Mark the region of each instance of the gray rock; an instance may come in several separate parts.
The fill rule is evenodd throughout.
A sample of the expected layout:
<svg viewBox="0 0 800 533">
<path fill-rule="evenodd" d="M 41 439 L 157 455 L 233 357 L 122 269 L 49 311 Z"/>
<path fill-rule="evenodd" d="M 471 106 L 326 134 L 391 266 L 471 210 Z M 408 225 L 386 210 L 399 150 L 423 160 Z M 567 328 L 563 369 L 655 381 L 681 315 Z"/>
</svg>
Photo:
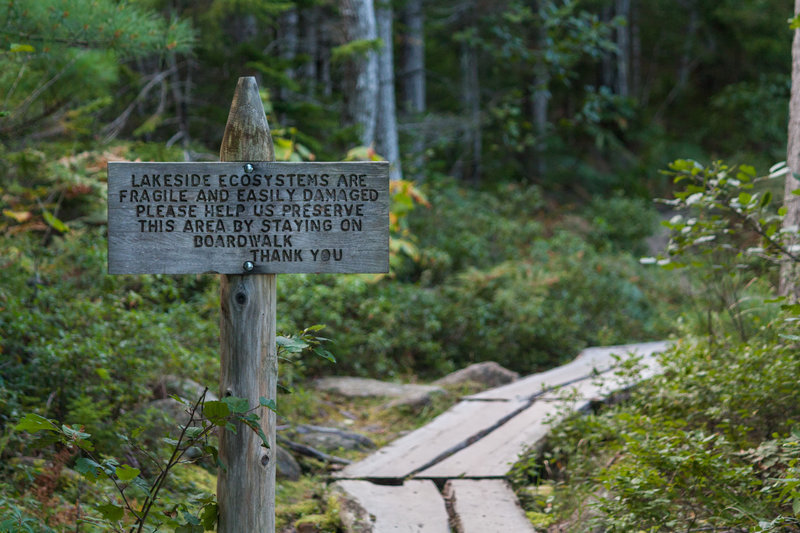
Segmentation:
<svg viewBox="0 0 800 533">
<path fill-rule="evenodd" d="M 386 406 L 391 407 L 401 405 L 423 405 L 429 403 L 431 398 L 435 394 L 445 393 L 443 388 L 434 385 L 400 384 L 364 378 L 348 377 L 330 377 L 317 380 L 313 386 L 318 390 L 330 392 L 349 397 L 388 397 L 396 399 Z"/>
<path fill-rule="evenodd" d="M 488 388 L 496 387 L 510 383 L 518 379 L 519 374 L 503 367 L 497 363 L 492 361 L 488 361 L 470 365 L 464 368 L 450 374 L 434 382 L 435 385 L 445 386 L 450 385 L 457 385 L 469 382 L 473 382 Z"/>
<path fill-rule="evenodd" d="M 302 475 L 302 471 L 300 465 L 295 459 L 292 454 L 279 445 L 276 445 L 277 453 L 277 460 L 276 469 L 277 477 L 290 481 L 298 481 Z"/>
<path fill-rule="evenodd" d="M 328 377 L 317 380 L 313 386 L 318 390 L 336 393 L 348 397 L 401 397 L 420 392 L 440 392 L 442 388 L 430 385 L 402 384 L 381 381 L 373 379 L 352 377 Z"/>
<path fill-rule="evenodd" d="M 374 442 L 367 437 L 359 434 L 335 428 L 309 425 L 301 425 L 294 429 L 297 434 L 296 439 L 305 444 L 326 452 L 333 452 L 340 449 L 349 450 L 362 450 L 368 448 L 375 448 Z"/>
</svg>

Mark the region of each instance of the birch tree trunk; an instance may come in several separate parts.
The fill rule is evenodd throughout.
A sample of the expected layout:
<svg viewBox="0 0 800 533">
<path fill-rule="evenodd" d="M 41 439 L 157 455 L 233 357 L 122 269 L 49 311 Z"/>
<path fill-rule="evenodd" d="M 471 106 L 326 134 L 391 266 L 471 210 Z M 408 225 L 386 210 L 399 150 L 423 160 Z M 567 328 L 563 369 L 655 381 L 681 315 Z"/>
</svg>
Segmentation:
<svg viewBox="0 0 800 533">
<path fill-rule="evenodd" d="M 402 82 L 403 108 L 407 114 L 422 114 L 426 109 L 425 48 L 424 25 L 424 14 L 421 0 L 408 0 L 403 10 L 403 19 L 406 29 L 403 50 Z"/>
<path fill-rule="evenodd" d="M 394 76 L 393 45 L 393 33 L 392 28 L 393 10 L 388 2 L 383 1 L 376 10 L 377 33 L 383 44 L 378 56 L 379 83 L 377 129 L 376 136 L 376 150 L 390 162 L 390 180 L 402 180 L 402 173 L 398 141 Z"/>
<path fill-rule="evenodd" d="M 365 53 L 352 58 L 352 64 L 354 71 L 355 85 L 350 92 L 346 105 L 349 117 L 359 128 L 359 142 L 364 146 L 375 146 L 375 141 L 377 110 L 377 101 L 379 89 L 378 74 L 378 56 L 374 50 L 370 49 Z M 375 14 L 373 0 L 339 0 L 340 13 L 345 24 L 345 34 L 347 42 L 360 41 L 375 41 L 377 37 Z"/>
<path fill-rule="evenodd" d="M 792 47 L 792 73 L 791 94 L 789 110 L 788 142 L 787 147 L 787 165 L 790 171 L 786 176 L 784 205 L 787 211 L 782 227 L 794 235 L 794 239 L 789 242 L 789 246 L 798 246 L 798 225 L 800 225 L 800 196 L 793 194 L 800 186 L 800 181 L 797 177 L 800 173 L 800 30 L 795 30 Z M 795 303 L 800 301 L 800 265 L 787 261 L 781 268 L 779 289 L 781 294 L 788 297 L 791 302 Z M 795 0 L 795 14 L 800 13 L 800 0 Z"/>
<path fill-rule="evenodd" d="M 403 42 L 401 78 L 404 114 L 419 122 L 426 110 L 425 44 L 424 27 L 424 14 L 422 0 L 408 0 L 403 9 L 402 16 L 406 31 Z M 424 126 L 412 132 L 410 147 L 412 167 L 416 179 L 420 180 L 424 177 L 422 173 L 424 162 L 424 152 L 426 143 Z"/>
</svg>

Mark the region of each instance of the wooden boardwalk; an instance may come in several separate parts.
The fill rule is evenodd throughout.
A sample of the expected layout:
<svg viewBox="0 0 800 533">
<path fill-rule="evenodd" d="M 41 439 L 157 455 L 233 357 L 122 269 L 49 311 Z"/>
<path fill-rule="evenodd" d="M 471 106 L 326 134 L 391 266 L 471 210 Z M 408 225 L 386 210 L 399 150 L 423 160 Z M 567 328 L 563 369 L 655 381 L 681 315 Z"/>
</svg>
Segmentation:
<svg viewBox="0 0 800 533">
<path fill-rule="evenodd" d="M 534 531 L 505 478 L 522 453 L 543 443 L 552 424 L 575 412 L 587 409 L 592 401 L 605 399 L 611 393 L 630 387 L 635 384 L 624 372 L 618 372 L 621 362 L 633 356 L 641 357 L 639 379 L 646 379 L 659 371 L 654 356 L 668 347 L 668 342 L 645 343 L 587 349 L 566 365 L 520 379 L 510 384 L 467 397 L 429 423 L 337 473 L 336 489 L 344 492 L 363 509 L 368 524 L 361 524 L 356 531 L 375 533 L 395 532 L 422 533 L 487 533 L 491 532 L 522 533 Z"/>
</svg>

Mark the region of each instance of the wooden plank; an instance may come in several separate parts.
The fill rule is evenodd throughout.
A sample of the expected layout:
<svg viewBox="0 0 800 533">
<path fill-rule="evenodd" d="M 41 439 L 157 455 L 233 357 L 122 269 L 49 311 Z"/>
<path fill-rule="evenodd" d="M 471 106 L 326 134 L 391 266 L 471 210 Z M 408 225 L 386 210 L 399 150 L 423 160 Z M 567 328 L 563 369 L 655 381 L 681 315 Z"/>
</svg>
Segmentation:
<svg viewBox="0 0 800 533">
<path fill-rule="evenodd" d="M 611 393 L 634 385 L 629 377 L 616 375 L 613 370 L 600 375 L 586 378 L 564 386 L 558 390 L 550 391 L 537 398 L 533 404 L 478 441 L 436 464 L 419 472 L 417 478 L 493 478 L 504 477 L 521 454 L 531 447 L 539 445 L 547 435 L 553 425 L 573 413 L 588 408 L 593 400 L 605 398 Z M 659 371 L 654 357 L 644 357 L 643 362 L 644 370 L 640 379 L 644 379 Z"/>
<path fill-rule="evenodd" d="M 671 344 L 668 342 L 651 342 L 614 346 L 590 348 L 583 351 L 570 363 L 541 373 L 535 374 L 501 387 L 466 397 L 469 400 L 515 400 L 519 401 L 530 399 L 552 388 L 582 379 L 596 373 L 601 373 L 613 367 L 618 362 L 614 355 L 625 357 L 632 353 L 641 356 L 645 356 L 664 351 Z"/>
<path fill-rule="evenodd" d="M 365 162 L 303 163 L 265 162 L 237 157 L 236 162 L 171 163 L 109 163 L 108 195 L 109 272 L 113 274 L 145 273 L 170 274 L 216 272 L 228 274 L 255 273 L 330 273 L 388 272 L 389 212 L 388 162 Z M 250 270 L 244 266 L 248 261 L 253 264 Z"/>
<path fill-rule="evenodd" d="M 343 521 L 351 521 L 350 514 L 360 515 L 359 524 L 348 524 L 348 530 L 375 533 L 449 533 L 448 517 L 444 499 L 431 481 L 410 480 L 399 486 L 378 485 L 367 481 L 351 480 L 344 480 L 334 483 L 334 489 L 345 493 L 350 501 L 343 505 Z M 363 512 L 350 513 L 351 506 L 359 507 Z"/>
<path fill-rule="evenodd" d="M 592 401 L 602 401 L 612 394 L 632 387 L 644 380 L 648 379 L 660 372 L 660 366 L 653 355 L 642 359 L 639 363 L 639 371 L 635 375 L 631 375 L 611 370 L 597 376 L 589 378 L 549 391 L 537 399 L 537 401 L 562 401 L 566 399 L 580 400 L 580 403 L 572 406 L 572 410 L 580 410 L 584 408 Z"/>
<path fill-rule="evenodd" d="M 538 443 L 546 436 L 551 426 L 545 422 L 559 414 L 558 402 L 548 402 L 538 401 L 481 439 L 440 462 L 419 472 L 415 477 L 424 479 L 485 478 L 500 478 L 505 476 L 521 454 L 529 447 Z"/>
<path fill-rule="evenodd" d="M 509 484 L 503 480 L 475 480 L 460 479 L 448 481 L 443 492 L 451 512 L 452 520 L 456 533 L 479 533 L 496 532 L 519 533 L 534 533 L 535 530 L 526 516 Z"/>
<path fill-rule="evenodd" d="M 349 466 L 334 475 L 339 478 L 350 479 L 403 479 L 420 470 L 467 446 L 526 407 L 528 403 L 514 402 L 460 402 L 426 425 L 378 450 L 363 460 Z"/>
<path fill-rule="evenodd" d="M 244 531 L 275 532 L 275 478 L 277 458 L 274 452 L 277 448 L 275 434 L 276 417 L 274 412 L 258 405 L 260 397 L 275 399 L 277 384 L 276 317 L 276 275 L 222 275 L 220 282 L 220 397 L 231 396 L 247 399 L 259 417 L 259 424 L 270 445 L 268 449 L 263 447 L 260 437 L 242 424 L 238 424 L 236 433 L 224 430 L 219 432 L 219 460 L 226 467 L 218 469 L 217 498 L 219 508 L 218 533 L 236 533 Z M 269 130 L 255 78 L 239 78 L 233 98 L 220 152 L 221 159 L 275 159 Z"/>
</svg>

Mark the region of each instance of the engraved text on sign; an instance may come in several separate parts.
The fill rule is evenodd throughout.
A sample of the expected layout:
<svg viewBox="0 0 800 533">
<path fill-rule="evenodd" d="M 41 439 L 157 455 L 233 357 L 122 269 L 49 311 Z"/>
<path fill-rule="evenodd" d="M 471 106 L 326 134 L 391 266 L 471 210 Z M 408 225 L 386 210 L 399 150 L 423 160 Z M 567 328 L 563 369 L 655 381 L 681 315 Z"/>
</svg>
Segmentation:
<svg viewBox="0 0 800 533">
<path fill-rule="evenodd" d="M 330 163 L 226 162 L 222 163 L 109 163 L 108 194 L 109 241 L 109 272 L 113 274 L 136 273 L 314 273 L 388 272 L 388 223 L 390 199 L 388 181 L 388 164 L 384 162 Z"/>
</svg>

